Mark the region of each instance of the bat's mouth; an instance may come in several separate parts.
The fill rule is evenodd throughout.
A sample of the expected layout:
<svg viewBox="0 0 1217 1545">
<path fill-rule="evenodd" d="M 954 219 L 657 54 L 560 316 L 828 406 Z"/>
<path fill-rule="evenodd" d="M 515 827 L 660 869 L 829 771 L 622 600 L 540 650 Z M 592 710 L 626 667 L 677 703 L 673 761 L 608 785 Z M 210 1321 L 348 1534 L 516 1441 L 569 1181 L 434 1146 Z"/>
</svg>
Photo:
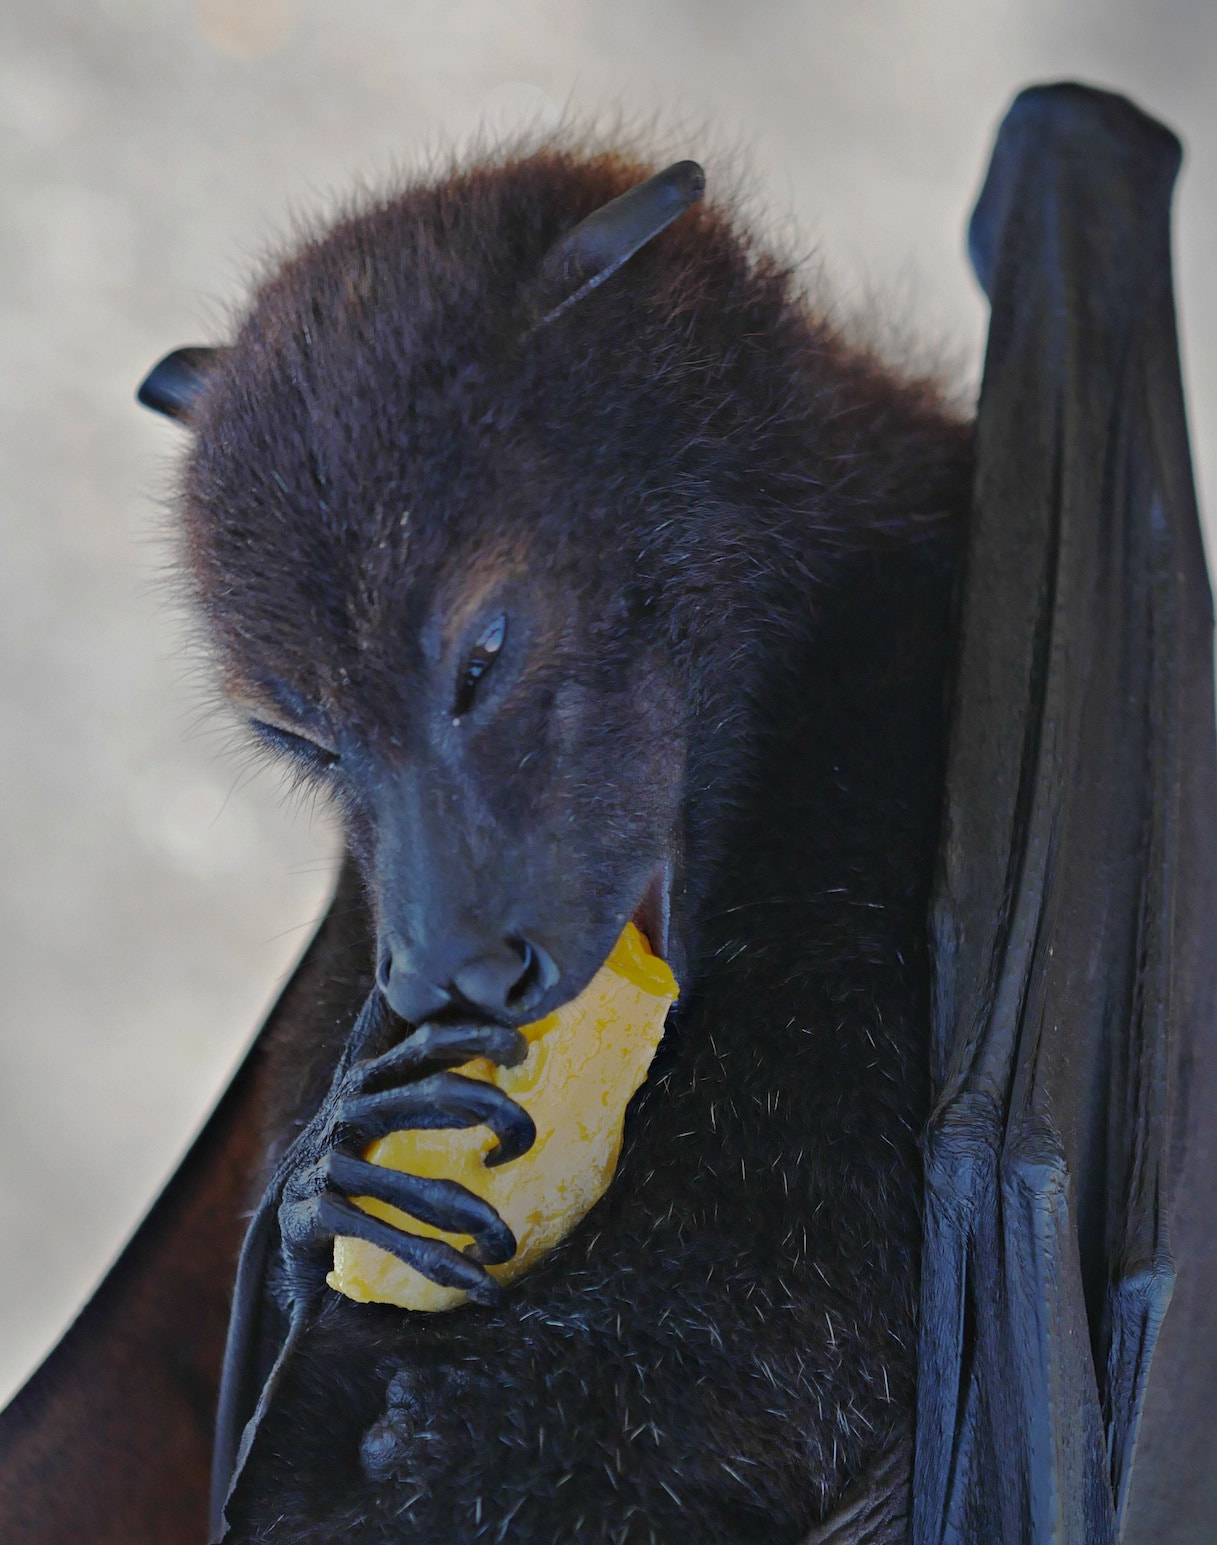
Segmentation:
<svg viewBox="0 0 1217 1545">
<path fill-rule="evenodd" d="M 666 858 L 656 869 L 632 917 L 632 921 L 644 936 L 653 954 L 671 964 L 670 957 L 671 940 L 670 936 L 671 910 L 672 866 Z"/>
</svg>

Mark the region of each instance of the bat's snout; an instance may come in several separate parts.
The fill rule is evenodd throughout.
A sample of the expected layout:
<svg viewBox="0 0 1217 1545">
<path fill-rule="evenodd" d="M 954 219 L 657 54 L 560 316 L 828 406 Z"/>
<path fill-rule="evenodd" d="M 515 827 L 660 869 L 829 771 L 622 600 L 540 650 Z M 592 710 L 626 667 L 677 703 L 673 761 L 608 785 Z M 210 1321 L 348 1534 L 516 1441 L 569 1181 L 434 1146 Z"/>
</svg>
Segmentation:
<svg viewBox="0 0 1217 1545">
<path fill-rule="evenodd" d="M 475 946 L 463 952 L 448 950 L 423 952 L 391 933 L 381 944 L 377 981 L 391 1009 L 405 1020 L 416 1025 L 446 1013 L 473 1011 L 492 1020 L 511 1023 L 526 1022 L 557 985 L 562 973 L 544 947 L 524 937 L 510 936 L 488 947 Z"/>
</svg>

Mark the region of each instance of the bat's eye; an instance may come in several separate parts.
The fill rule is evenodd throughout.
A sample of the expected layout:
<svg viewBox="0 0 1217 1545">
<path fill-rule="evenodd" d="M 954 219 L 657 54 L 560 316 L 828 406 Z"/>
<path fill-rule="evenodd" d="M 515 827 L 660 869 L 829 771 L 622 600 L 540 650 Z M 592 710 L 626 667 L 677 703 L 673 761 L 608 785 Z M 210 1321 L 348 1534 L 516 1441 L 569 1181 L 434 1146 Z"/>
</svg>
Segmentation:
<svg viewBox="0 0 1217 1545">
<path fill-rule="evenodd" d="M 454 708 L 455 716 L 460 717 L 472 707 L 479 682 L 495 662 L 502 650 L 506 635 L 507 620 L 505 616 L 500 616 L 487 627 L 465 660 L 457 684 Z"/>
<path fill-rule="evenodd" d="M 279 725 L 255 718 L 250 718 L 250 726 L 261 741 L 270 749 L 280 754 L 289 756 L 304 766 L 317 771 L 324 771 L 335 765 L 339 759 L 338 753 L 298 733 L 286 729 Z"/>
</svg>

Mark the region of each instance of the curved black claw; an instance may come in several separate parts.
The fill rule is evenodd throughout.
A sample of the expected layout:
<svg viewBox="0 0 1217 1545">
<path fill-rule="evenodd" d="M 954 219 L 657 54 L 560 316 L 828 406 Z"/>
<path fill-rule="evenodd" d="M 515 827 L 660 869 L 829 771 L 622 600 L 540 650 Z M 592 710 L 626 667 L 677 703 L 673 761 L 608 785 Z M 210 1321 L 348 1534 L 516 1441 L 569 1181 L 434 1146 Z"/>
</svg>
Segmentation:
<svg viewBox="0 0 1217 1545">
<path fill-rule="evenodd" d="M 352 1143 L 369 1143 L 394 1131 L 413 1129 L 448 1129 L 487 1125 L 499 1141 L 485 1156 L 485 1165 L 495 1166 L 526 1153 L 536 1139 L 536 1127 L 530 1115 L 497 1086 L 450 1072 L 440 1072 L 393 1090 L 360 1095 L 343 1102 L 338 1115 Z"/>
<path fill-rule="evenodd" d="M 334 1150 L 324 1159 L 325 1174 L 334 1187 L 347 1196 L 370 1196 L 398 1208 L 414 1218 L 449 1232 L 473 1235 L 476 1249 L 473 1259 L 486 1264 L 500 1264 L 511 1259 L 518 1245 L 513 1233 L 490 1204 L 453 1180 L 420 1177 L 390 1169 Z"/>
<path fill-rule="evenodd" d="M 381 1055 L 358 1064 L 353 1074 L 364 1089 L 382 1079 L 396 1078 L 421 1071 L 429 1072 L 457 1066 L 474 1058 L 482 1057 L 500 1066 L 513 1067 L 524 1061 L 528 1053 L 528 1043 L 520 1031 L 505 1026 L 487 1025 L 426 1023 L 417 1028 L 400 1043 Z"/>
<path fill-rule="evenodd" d="M 492 1307 L 500 1301 L 503 1291 L 493 1277 L 475 1260 L 443 1241 L 410 1234 L 369 1215 L 347 1200 L 327 1193 L 318 1198 L 314 1205 L 318 1226 L 327 1234 L 355 1237 L 377 1246 L 409 1265 L 435 1283 L 464 1290 L 473 1302 Z"/>
</svg>

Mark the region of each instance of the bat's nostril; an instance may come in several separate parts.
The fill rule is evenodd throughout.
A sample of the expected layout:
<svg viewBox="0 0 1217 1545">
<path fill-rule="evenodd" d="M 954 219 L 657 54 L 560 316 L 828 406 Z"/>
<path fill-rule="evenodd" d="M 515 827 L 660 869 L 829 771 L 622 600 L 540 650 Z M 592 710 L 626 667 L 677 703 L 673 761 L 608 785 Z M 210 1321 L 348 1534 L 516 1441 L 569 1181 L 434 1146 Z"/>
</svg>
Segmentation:
<svg viewBox="0 0 1217 1545">
<path fill-rule="evenodd" d="M 537 974 L 535 951 L 527 941 L 522 941 L 519 947 L 523 962 L 521 972 L 509 990 L 507 996 L 507 1007 L 514 1009 L 527 1009 L 528 1002 L 535 994 L 535 981 Z"/>
<path fill-rule="evenodd" d="M 525 939 L 509 939 L 498 949 L 479 956 L 463 965 L 453 976 L 452 985 L 468 1003 L 492 1015 L 507 1013 L 514 1015 L 529 1012 L 558 979 L 558 971 L 550 956 L 542 948 Z"/>
<path fill-rule="evenodd" d="M 389 962 L 382 972 L 378 971 L 378 982 L 387 1002 L 394 1013 L 411 1024 L 418 1025 L 447 1010 L 452 1005 L 452 996 L 448 989 L 432 982 L 422 976 L 396 969 Z"/>
<path fill-rule="evenodd" d="M 515 942 L 522 960 L 522 968 L 508 995 L 506 1007 L 516 1012 L 528 1011 L 557 982 L 559 973 L 556 966 L 546 951 L 528 940 L 520 940 Z"/>
<path fill-rule="evenodd" d="M 401 1018 L 414 1025 L 423 1023 L 451 1006 L 452 994 L 448 986 L 442 985 L 444 973 L 441 969 L 434 977 L 428 969 L 428 963 L 395 932 L 381 938 L 376 969 L 377 985 L 392 1011 Z"/>
</svg>

